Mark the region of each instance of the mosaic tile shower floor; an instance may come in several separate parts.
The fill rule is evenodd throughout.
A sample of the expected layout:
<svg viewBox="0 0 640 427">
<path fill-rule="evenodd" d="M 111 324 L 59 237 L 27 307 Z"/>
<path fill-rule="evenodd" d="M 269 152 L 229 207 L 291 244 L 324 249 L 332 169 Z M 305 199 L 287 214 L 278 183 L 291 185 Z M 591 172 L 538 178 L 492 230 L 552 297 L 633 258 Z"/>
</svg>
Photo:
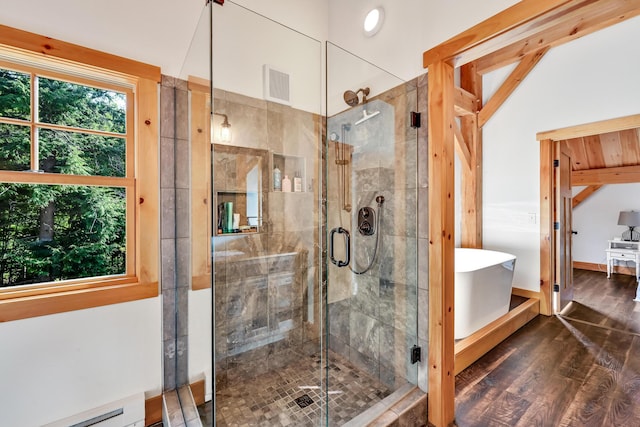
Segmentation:
<svg viewBox="0 0 640 427">
<path fill-rule="evenodd" d="M 221 427 L 268 426 L 289 426 L 296 427 L 325 425 L 320 421 L 324 414 L 324 392 L 319 389 L 321 372 L 321 360 L 319 355 L 303 357 L 300 362 L 277 371 L 261 375 L 252 380 L 229 386 L 217 392 L 216 426 Z M 361 372 L 346 360 L 334 353 L 330 353 L 329 374 L 329 426 L 340 426 L 389 395 L 393 391 L 380 382 Z M 211 401 L 199 408 L 204 426 L 212 426 Z M 303 408 L 294 401 L 305 395 L 314 401 Z M 302 404 L 309 403 L 303 397 Z"/>
</svg>

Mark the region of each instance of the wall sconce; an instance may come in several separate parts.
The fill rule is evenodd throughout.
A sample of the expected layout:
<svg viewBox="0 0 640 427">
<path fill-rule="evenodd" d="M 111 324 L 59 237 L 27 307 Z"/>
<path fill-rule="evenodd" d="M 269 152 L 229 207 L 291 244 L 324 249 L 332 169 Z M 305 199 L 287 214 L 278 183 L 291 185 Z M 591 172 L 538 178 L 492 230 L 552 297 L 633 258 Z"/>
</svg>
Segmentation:
<svg viewBox="0 0 640 427">
<path fill-rule="evenodd" d="M 213 112 L 216 115 L 218 115 L 223 117 L 223 121 L 221 125 L 219 136 L 220 141 L 223 142 L 231 142 L 231 132 L 230 128 L 231 126 L 229 122 L 228 123 L 228 118 L 226 114 L 218 113 Z"/>
<path fill-rule="evenodd" d="M 640 234 L 638 231 L 634 231 L 634 227 L 640 226 L 640 211 L 621 211 L 619 214 L 618 225 L 628 226 L 630 229 L 622 233 L 622 239 L 626 241 L 636 241 L 640 240 Z"/>
</svg>

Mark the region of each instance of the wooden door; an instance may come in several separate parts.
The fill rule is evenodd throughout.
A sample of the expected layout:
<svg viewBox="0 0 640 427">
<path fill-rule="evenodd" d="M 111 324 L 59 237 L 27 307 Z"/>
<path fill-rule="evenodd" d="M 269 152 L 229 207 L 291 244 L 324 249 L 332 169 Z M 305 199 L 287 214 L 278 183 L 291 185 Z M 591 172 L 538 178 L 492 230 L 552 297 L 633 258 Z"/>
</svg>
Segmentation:
<svg viewBox="0 0 640 427">
<path fill-rule="evenodd" d="M 556 313 L 561 312 L 573 299 L 572 233 L 572 198 L 571 175 L 571 157 L 566 143 L 555 142 L 557 163 L 554 168 L 555 174 L 554 221 L 554 242 L 555 256 L 554 307 Z"/>
</svg>

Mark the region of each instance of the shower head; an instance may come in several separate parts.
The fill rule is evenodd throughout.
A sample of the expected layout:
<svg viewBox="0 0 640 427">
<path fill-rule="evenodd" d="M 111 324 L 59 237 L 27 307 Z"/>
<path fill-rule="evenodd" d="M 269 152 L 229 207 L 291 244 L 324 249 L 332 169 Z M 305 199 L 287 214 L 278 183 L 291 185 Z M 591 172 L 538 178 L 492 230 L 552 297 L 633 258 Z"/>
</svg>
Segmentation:
<svg viewBox="0 0 640 427">
<path fill-rule="evenodd" d="M 384 196 L 380 195 L 375 198 L 377 199 L 375 199 L 379 207 L 381 207 L 385 200 Z"/>
<path fill-rule="evenodd" d="M 345 91 L 343 96 L 344 100 L 347 104 L 348 105 L 353 107 L 359 104 L 359 98 L 356 92 L 350 91 L 352 90 L 349 90 Z"/>
<path fill-rule="evenodd" d="M 367 102 L 367 95 L 369 95 L 370 91 L 369 87 L 368 87 L 358 89 L 356 92 L 349 90 L 345 91 L 343 95 L 344 100 L 349 106 L 353 107 L 359 104 L 360 102 L 358 95 L 360 92 L 363 94 L 363 98 L 362 102 L 363 104 Z"/>
<path fill-rule="evenodd" d="M 363 117 L 357 121 L 356 120 L 355 125 L 359 125 L 364 122 L 380 114 L 380 111 L 375 111 L 369 114 L 366 109 L 363 109 Z"/>
</svg>

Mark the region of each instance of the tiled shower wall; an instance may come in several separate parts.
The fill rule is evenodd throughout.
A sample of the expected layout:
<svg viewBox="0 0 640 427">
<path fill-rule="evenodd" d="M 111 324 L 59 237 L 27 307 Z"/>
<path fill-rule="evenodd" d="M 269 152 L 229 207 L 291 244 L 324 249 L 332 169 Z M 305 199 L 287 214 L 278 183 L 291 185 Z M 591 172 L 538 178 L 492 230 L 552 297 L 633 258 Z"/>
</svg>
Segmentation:
<svg viewBox="0 0 640 427">
<path fill-rule="evenodd" d="M 161 229 L 161 283 L 163 307 L 163 364 L 164 374 L 163 389 L 167 391 L 188 383 L 188 300 L 190 272 L 190 175 L 189 152 L 189 111 L 187 82 L 173 77 L 162 76 L 160 99 L 161 103 L 160 145 Z"/>
<path fill-rule="evenodd" d="M 362 367 L 378 366 L 377 375 L 386 382 L 398 384 L 411 377 L 407 364 L 407 343 L 414 340 L 415 329 L 398 327 L 416 322 L 409 320 L 417 308 L 417 341 L 423 352 L 422 362 L 418 363 L 418 385 L 427 392 L 428 306 L 428 214 L 427 79 L 425 75 L 378 97 L 394 106 L 397 123 L 395 132 L 404 142 L 397 148 L 407 163 L 393 167 L 359 171 L 356 177 L 359 181 L 358 197 L 379 191 L 387 197 L 383 217 L 385 230 L 381 257 L 386 267 L 378 272 L 377 283 L 371 286 L 371 277 L 356 277 L 360 289 L 377 288 L 377 294 L 364 292 L 349 302 L 348 321 L 342 309 L 331 324 L 351 327 L 353 311 L 353 325 L 378 325 L 370 330 L 378 341 L 377 362 L 371 356 L 375 352 L 362 352 L 366 357 L 351 358 Z M 264 149 L 277 153 L 302 157 L 306 160 L 305 193 L 287 194 L 272 191 L 272 169 L 267 170 L 268 210 L 265 214 L 265 228 L 261 234 L 238 236 L 234 239 L 214 238 L 216 251 L 238 251 L 250 256 L 264 257 L 275 254 L 298 254 L 295 272 L 301 303 L 296 314 L 300 325 L 276 345 L 268 347 L 269 364 L 264 363 L 263 353 L 258 352 L 229 356 L 227 344 L 231 334 L 224 322 L 225 313 L 216 309 L 217 380 L 220 386 L 230 379 L 242 379 L 257 373 L 254 368 L 274 367 L 295 359 L 301 352 L 311 353 L 319 348 L 320 332 L 320 270 L 318 262 L 321 255 L 320 212 L 321 189 L 319 182 L 322 155 L 332 156 L 323 152 L 321 117 L 276 104 L 223 91 L 215 91 L 215 110 L 227 114 L 233 126 L 234 145 Z M 188 96 L 186 81 L 163 76 L 161 91 L 161 223 L 163 315 L 164 389 L 169 390 L 187 382 L 188 299 L 190 251 L 189 228 L 189 183 Z M 234 269 L 230 259 L 217 259 L 216 270 L 226 274 L 216 278 L 216 297 L 219 302 L 226 298 L 227 268 Z M 422 112 L 422 128 L 415 130 L 407 126 L 408 114 L 417 104 L 417 111 Z M 379 175 L 379 182 L 395 182 L 392 186 L 367 187 L 367 174 Z M 350 338 L 337 342 L 337 334 L 331 334 L 332 345 L 338 348 L 352 345 Z M 378 308 L 368 308 L 364 300 L 377 295 Z M 414 286 L 408 286 L 412 276 L 417 282 L 417 307 L 411 301 L 416 301 Z M 417 227 L 411 227 L 411 214 L 416 212 L 417 203 Z M 401 316 L 390 320 L 389 309 L 397 310 Z M 396 179 L 394 175 L 406 168 L 404 179 Z M 405 206 L 392 202 L 402 194 Z M 406 271 L 406 265 L 417 265 L 417 272 Z M 408 262 L 396 258 L 405 250 Z M 405 218 L 395 218 L 396 212 L 405 212 Z M 265 258 L 257 264 L 269 269 Z M 332 303 L 330 317 L 336 314 Z M 376 309 L 378 318 L 370 317 Z M 366 202 L 375 207 L 373 199 Z M 387 349 L 395 348 L 393 356 Z M 417 140 L 417 147 L 410 145 Z"/>
<path fill-rule="evenodd" d="M 426 376 L 428 292 L 428 266 L 426 262 L 428 230 L 427 201 L 426 78 L 410 81 L 375 98 L 387 104 L 381 104 L 374 100 L 369 103 L 370 110 L 393 115 L 394 124 L 391 132 L 382 128 L 383 121 L 374 122 L 374 118 L 356 128 L 353 118 L 338 118 L 352 123 L 347 132 L 339 131 L 339 137 L 354 145 L 351 170 L 352 213 L 342 212 L 342 219 L 335 211 L 341 204 L 337 192 L 342 190 L 336 176 L 340 171 L 335 165 L 334 142 L 330 143 L 328 154 L 329 182 L 328 188 L 329 210 L 329 228 L 347 224 L 354 242 L 352 252 L 352 267 L 356 259 L 361 270 L 373 255 L 375 236 L 360 236 L 354 223 L 359 207 L 368 206 L 378 210 L 375 199 L 379 195 L 385 196 L 379 233 L 381 240 L 376 262 L 370 271 L 361 275 L 352 274 L 345 268 L 329 267 L 329 299 L 330 348 L 341 354 L 359 367 L 391 387 L 396 388 L 408 382 L 419 383 L 426 391 Z M 418 367 L 410 363 L 410 348 L 417 343 L 423 348 L 423 360 Z M 409 111 L 423 111 L 422 129 L 412 128 L 409 123 Z M 347 114 L 359 111 L 358 107 Z"/>
<path fill-rule="evenodd" d="M 233 156 L 234 152 L 253 153 L 267 159 L 262 166 L 263 214 L 260 233 L 237 233 L 214 236 L 216 347 L 216 382 L 219 389 L 236 382 L 250 379 L 257 375 L 295 363 L 304 355 L 316 353 L 320 349 L 319 276 L 319 224 L 321 129 L 321 116 L 274 103 L 216 89 L 214 93 L 214 112 L 227 115 L 233 133 L 230 147 L 225 147 L 224 154 L 214 153 L 214 193 L 240 191 L 241 170 Z M 273 159 L 277 161 L 294 161 L 294 165 L 283 166 L 286 171 L 299 172 L 303 178 L 303 192 L 287 193 L 273 191 Z"/>
</svg>

